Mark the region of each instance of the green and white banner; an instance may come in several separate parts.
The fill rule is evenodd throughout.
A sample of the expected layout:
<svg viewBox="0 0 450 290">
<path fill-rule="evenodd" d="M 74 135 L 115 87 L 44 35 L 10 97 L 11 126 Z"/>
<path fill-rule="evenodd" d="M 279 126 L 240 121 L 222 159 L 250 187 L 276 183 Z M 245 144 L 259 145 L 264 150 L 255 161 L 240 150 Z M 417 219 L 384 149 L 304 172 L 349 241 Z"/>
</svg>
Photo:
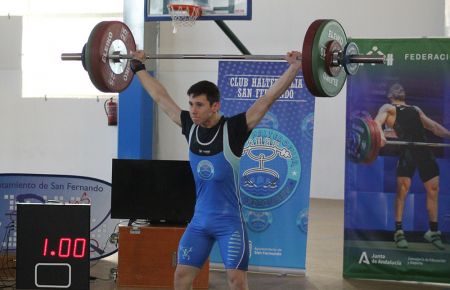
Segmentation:
<svg viewBox="0 0 450 290">
<path fill-rule="evenodd" d="M 450 283 L 450 151 L 448 147 L 430 148 L 437 162 L 439 169 L 437 207 L 433 208 L 433 198 L 424 186 L 423 175 L 428 173 L 428 168 L 420 177 L 417 169 L 411 180 L 411 185 L 403 201 L 398 194 L 397 163 L 404 147 L 392 145 L 383 146 L 374 162 L 358 162 L 364 159 L 359 156 L 355 161 L 355 152 L 368 155 L 375 153 L 370 148 L 363 134 L 355 134 L 355 126 L 368 132 L 375 132 L 369 123 L 356 125 L 354 120 L 365 120 L 376 117 L 381 107 L 389 103 L 388 92 L 395 84 L 400 84 L 406 93 L 406 104 L 419 108 L 427 117 L 450 130 L 450 39 L 426 39 L 353 39 L 358 44 L 361 54 L 374 55 L 386 55 L 387 65 L 362 65 L 356 75 L 348 78 L 347 89 L 347 120 L 345 202 L 344 277 Z M 430 221 L 433 215 L 437 215 L 438 229 L 441 233 L 442 247 L 438 247 L 425 237 L 425 233 L 430 229 Z M 400 244 L 393 239 L 399 214 L 402 218 L 402 227 L 407 244 Z M 450 140 L 436 135 L 432 130 L 425 130 L 428 143 L 448 144 Z M 383 128 L 387 134 L 389 128 Z"/>
</svg>

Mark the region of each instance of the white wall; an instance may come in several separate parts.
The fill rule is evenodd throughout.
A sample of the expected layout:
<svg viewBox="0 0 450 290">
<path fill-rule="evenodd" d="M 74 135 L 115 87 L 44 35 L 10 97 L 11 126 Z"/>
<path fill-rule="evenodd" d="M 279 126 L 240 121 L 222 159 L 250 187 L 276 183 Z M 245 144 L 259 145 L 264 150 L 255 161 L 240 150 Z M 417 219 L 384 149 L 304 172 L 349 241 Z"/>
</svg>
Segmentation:
<svg viewBox="0 0 450 290">
<path fill-rule="evenodd" d="M 381 0 L 377 1 L 359 0 L 326 0 L 317 1 L 295 0 L 253 0 L 253 21 L 226 21 L 228 25 L 249 50 L 253 54 L 278 54 L 283 55 L 290 50 L 301 50 L 306 29 L 313 20 L 322 18 L 335 19 L 342 24 L 348 36 L 356 38 L 389 38 L 435 36 L 445 36 L 445 0 L 434 1 L 412 0 Z M 316 98 L 315 121 L 313 148 L 311 197 L 342 199 L 344 191 L 345 113 L 345 96 L 346 92 L 345 87 L 338 96 L 330 99 Z M 239 52 L 214 22 L 198 21 L 193 28 L 179 30 L 177 34 L 173 34 L 171 24 L 166 22 L 161 23 L 160 44 L 160 53 L 204 53 L 239 54 Z M 193 83 L 204 78 L 217 83 L 217 61 L 192 61 L 188 60 L 180 61 L 167 60 L 160 62 L 159 78 L 168 88 L 179 104 L 187 108 L 186 90 Z M 178 128 L 174 125 L 161 113 L 159 117 L 159 131 L 157 153 L 158 159 L 187 159 L 186 143 Z"/>
<path fill-rule="evenodd" d="M 22 99 L 21 94 L 21 17 L 0 17 L 0 34 L 3 40 L 0 49 L 0 173 L 26 173 L 78 175 L 92 177 L 110 181 L 111 177 L 111 158 L 117 154 L 117 127 L 108 127 L 103 105 L 104 100 L 58 99 Z M 50 79 L 53 74 L 65 73 L 60 71 L 45 71 L 45 62 L 41 67 Z M 47 45 L 57 45 L 56 42 Z"/>
<path fill-rule="evenodd" d="M 20 95 L 21 90 L 20 55 L 20 18 L 0 17 L 0 33 L 2 40 L 0 47 L 0 173 L 8 172 L 64 174 L 89 176 L 109 181 L 111 176 L 111 159 L 117 155 L 117 127 L 108 127 L 103 109 L 103 100 L 64 100 L 22 99 Z M 316 1 L 294 0 L 253 0 L 253 21 L 227 21 L 230 27 L 253 54 L 283 54 L 289 50 L 301 50 L 303 37 L 309 24 L 317 18 L 334 18 L 342 24 L 349 36 L 362 38 L 445 36 L 444 0 L 425 1 L 421 0 L 381 0 L 377 1 L 359 0 L 322 0 Z M 344 176 L 344 146 L 345 90 L 333 99 L 316 99 L 316 106 L 311 197 L 343 198 Z M 171 24 L 167 22 L 161 23 L 160 53 L 218 53 L 231 54 L 239 52 L 213 21 L 196 23 L 193 28 L 180 30 L 176 35 L 172 34 Z M 160 61 L 159 77 L 181 106 L 187 103 L 185 92 L 192 83 L 202 79 L 217 81 L 217 60 L 187 61 Z M 157 159 L 187 159 L 187 145 L 178 128 L 163 115 L 159 113 L 156 153 Z M 65 72 L 42 72 L 50 75 Z"/>
</svg>

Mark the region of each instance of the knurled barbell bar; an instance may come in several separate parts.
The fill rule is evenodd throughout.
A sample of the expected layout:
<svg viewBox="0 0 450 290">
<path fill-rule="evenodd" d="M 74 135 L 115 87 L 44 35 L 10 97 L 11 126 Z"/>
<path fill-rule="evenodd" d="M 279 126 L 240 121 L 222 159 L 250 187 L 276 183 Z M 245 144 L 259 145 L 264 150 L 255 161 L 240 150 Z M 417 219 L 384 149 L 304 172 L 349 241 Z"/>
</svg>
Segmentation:
<svg viewBox="0 0 450 290">
<path fill-rule="evenodd" d="M 386 141 L 387 146 L 388 145 L 402 145 L 419 146 L 438 147 L 450 147 L 450 144 L 444 143 L 440 143 L 422 142 L 402 141 L 399 141 L 390 140 Z"/>
<path fill-rule="evenodd" d="M 239 55 L 217 54 L 147 54 L 145 59 L 234 59 L 238 60 L 240 59 L 249 60 L 284 60 L 286 56 L 278 55 Z M 375 56 L 357 55 L 351 55 L 349 58 L 349 63 L 374 63 L 374 58 L 377 62 L 379 59 L 381 64 L 384 60 L 384 57 Z M 62 60 L 73 60 L 80 61 L 83 53 L 63 53 L 61 56 Z M 133 59 L 133 54 L 113 54 L 106 57 L 116 62 L 122 59 Z M 340 58 L 333 61 L 340 63 Z M 301 61 L 302 57 L 299 58 Z"/>
<path fill-rule="evenodd" d="M 345 82 L 347 74 L 351 75 L 356 74 L 360 63 L 366 63 L 381 64 L 385 63 L 385 56 L 376 56 L 360 55 L 357 45 L 352 42 L 347 42 L 347 37 L 342 27 L 337 21 L 321 19 L 313 22 L 308 29 L 303 42 L 302 59 L 303 76 L 307 87 L 313 95 L 321 97 L 333 97 L 340 92 Z M 131 31 L 125 23 L 118 21 L 104 21 L 96 25 L 92 31 L 81 53 L 62 53 L 60 59 L 81 61 L 91 80 L 97 89 L 104 92 L 120 92 L 127 88 L 133 77 L 128 60 L 133 58 L 131 51 L 136 51 L 136 45 Z M 148 54 L 145 59 L 208 59 L 285 60 L 283 55 L 237 55 L 215 54 Z"/>
<path fill-rule="evenodd" d="M 356 163 L 371 163 L 377 158 L 381 147 L 381 130 L 374 120 L 368 116 L 366 117 L 356 117 L 351 120 L 347 136 L 346 152 L 349 159 Z M 450 144 L 444 143 L 416 142 L 408 141 L 387 140 L 385 145 L 396 146 L 409 146 L 442 147 L 446 147 L 450 148 Z"/>
</svg>

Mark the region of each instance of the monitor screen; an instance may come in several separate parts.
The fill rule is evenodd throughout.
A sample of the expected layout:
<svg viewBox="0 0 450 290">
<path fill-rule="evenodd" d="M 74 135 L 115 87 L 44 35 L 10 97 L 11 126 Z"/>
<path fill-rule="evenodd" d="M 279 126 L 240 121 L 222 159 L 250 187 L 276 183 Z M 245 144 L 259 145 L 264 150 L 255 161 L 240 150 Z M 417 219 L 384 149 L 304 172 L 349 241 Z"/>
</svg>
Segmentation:
<svg viewBox="0 0 450 290">
<path fill-rule="evenodd" d="M 126 219 L 144 219 L 153 224 L 165 223 L 164 224 L 184 225 L 188 223 L 192 217 L 194 211 L 195 201 L 195 185 L 190 166 L 188 161 L 164 160 L 147 160 L 113 159 L 112 168 L 111 211 L 111 218 Z"/>
</svg>

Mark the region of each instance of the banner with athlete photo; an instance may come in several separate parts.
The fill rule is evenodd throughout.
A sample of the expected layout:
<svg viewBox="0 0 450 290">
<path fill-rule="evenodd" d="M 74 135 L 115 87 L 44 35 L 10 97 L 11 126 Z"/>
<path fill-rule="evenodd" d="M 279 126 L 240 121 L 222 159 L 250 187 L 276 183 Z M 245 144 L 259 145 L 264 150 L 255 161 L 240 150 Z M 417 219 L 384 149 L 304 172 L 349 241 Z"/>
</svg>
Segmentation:
<svg viewBox="0 0 450 290">
<path fill-rule="evenodd" d="M 362 54 L 386 55 L 387 65 L 362 65 L 355 76 L 349 77 L 347 85 L 347 118 L 345 206 L 344 277 L 450 283 L 450 135 L 447 131 L 450 127 L 450 39 L 444 39 L 352 39 L 357 43 Z M 382 140 L 378 134 L 382 129 L 387 140 L 387 145 L 378 150 Z M 413 170 L 417 166 L 408 191 L 408 177 L 403 177 Z M 384 124 L 381 130 L 373 120 L 378 115 L 378 121 Z M 397 98 L 392 106 L 389 96 Z M 404 97 L 404 104 L 398 101 Z M 397 166 L 400 174 L 397 179 Z"/>
<path fill-rule="evenodd" d="M 110 238 L 111 234 L 118 231 L 117 227 L 119 220 L 111 219 L 110 216 L 111 184 L 101 180 L 87 177 L 64 175 L 18 174 L 0 174 L 0 211 L 2 213 L 0 219 L 0 233 L 3 238 L 3 242 L 1 246 L 2 252 L 15 252 L 16 248 L 16 230 L 15 225 L 16 221 L 17 203 L 46 203 L 91 204 L 91 220 L 90 259 L 95 260 L 103 258 L 117 252 L 117 244 L 111 243 Z"/>
<path fill-rule="evenodd" d="M 243 212 L 249 238 L 250 261 L 249 268 L 253 271 L 304 274 L 305 264 L 311 168 L 312 143 L 314 120 L 314 99 L 304 85 L 302 75 L 298 75 L 288 89 L 275 103 L 248 139 L 245 145 L 241 160 L 240 182 L 241 200 L 244 208 Z M 229 116 L 245 111 L 260 97 L 264 95 L 266 91 L 288 67 L 287 62 L 264 62 L 220 61 L 218 84 L 221 94 L 222 103 L 221 110 L 224 115 Z M 216 245 L 210 258 L 214 268 L 222 266 L 222 260 Z"/>
</svg>

